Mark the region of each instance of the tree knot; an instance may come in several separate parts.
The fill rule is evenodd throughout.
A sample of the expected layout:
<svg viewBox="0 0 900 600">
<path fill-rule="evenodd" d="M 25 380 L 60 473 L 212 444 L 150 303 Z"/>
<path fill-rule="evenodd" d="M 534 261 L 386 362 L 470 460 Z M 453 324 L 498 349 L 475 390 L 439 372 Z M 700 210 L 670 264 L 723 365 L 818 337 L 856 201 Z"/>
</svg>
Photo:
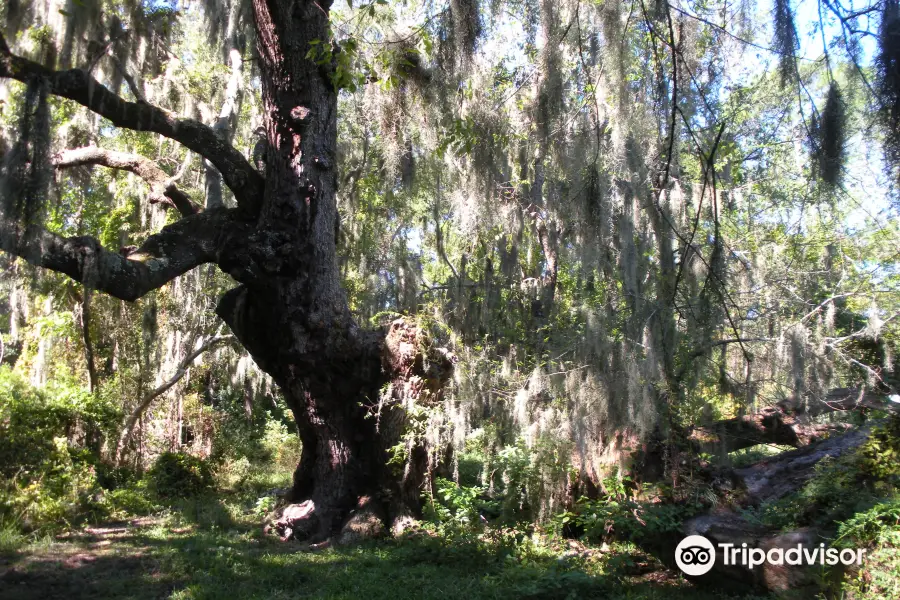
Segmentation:
<svg viewBox="0 0 900 600">
<path fill-rule="evenodd" d="M 307 107 L 298 105 L 291 109 L 289 115 L 294 126 L 305 126 L 310 123 L 312 111 Z"/>
</svg>

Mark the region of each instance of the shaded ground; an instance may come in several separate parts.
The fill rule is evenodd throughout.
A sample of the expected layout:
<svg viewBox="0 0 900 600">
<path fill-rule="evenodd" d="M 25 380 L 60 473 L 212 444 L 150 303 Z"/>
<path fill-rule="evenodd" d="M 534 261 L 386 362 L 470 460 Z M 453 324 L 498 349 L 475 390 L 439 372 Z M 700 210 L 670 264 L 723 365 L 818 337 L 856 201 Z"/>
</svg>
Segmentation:
<svg viewBox="0 0 900 600">
<path fill-rule="evenodd" d="M 345 598 L 349 599 L 458 598 L 608 598 L 675 599 L 726 597 L 698 589 L 637 550 L 624 547 L 603 551 L 579 548 L 561 554 L 529 543 L 512 534 L 494 533 L 486 539 L 468 535 L 450 539 L 424 535 L 399 542 L 385 542 L 361 547 L 310 552 L 297 543 L 282 543 L 263 536 L 256 525 L 232 521 L 225 512 L 202 510 L 191 516 L 179 514 L 85 528 L 44 543 L 33 544 L 0 559 L 0 595 L 2 599 L 28 600 L 125 598 L 142 599 Z"/>
<path fill-rule="evenodd" d="M 63 536 L 52 542 L 34 545 L 12 555 L 0 558 L 0 598 L 15 598 L 23 600 L 53 598 L 166 598 L 180 585 L 176 579 L 164 574 L 149 542 L 145 537 L 146 530 L 156 523 L 152 520 L 144 519 L 126 523 L 116 523 L 98 527 L 90 527 L 71 535 Z"/>
</svg>

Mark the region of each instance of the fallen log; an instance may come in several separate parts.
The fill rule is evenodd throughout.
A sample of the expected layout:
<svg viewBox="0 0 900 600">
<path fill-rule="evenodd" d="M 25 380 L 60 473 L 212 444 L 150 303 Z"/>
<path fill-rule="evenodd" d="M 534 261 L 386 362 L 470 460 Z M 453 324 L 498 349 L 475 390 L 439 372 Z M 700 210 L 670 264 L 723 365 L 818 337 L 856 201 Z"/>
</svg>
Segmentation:
<svg viewBox="0 0 900 600">
<path fill-rule="evenodd" d="M 730 470 L 730 482 L 744 493 L 736 506 L 716 509 L 682 523 L 681 532 L 684 536 L 697 535 L 705 537 L 714 546 L 714 564 L 709 572 L 691 579 L 703 584 L 711 584 L 721 588 L 744 589 L 750 587 L 773 591 L 790 591 L 804 597 L 812 597 L 825 583 L 822 578 L 823 570 L 821 564 L 758 564 L 752 567 L 730 555 L 727 562 L 725 552 L 759 549 L 768 555 L 771 550 L 782 554 L 791 549 L 801 548 L 800 552 L 825 551 L 833 532 L 810 528 L 784 532 L 749 520 L 739 512 L 743 508 L 782 498 L 802 488 L 815 474 L 815 466 L 825 458 L 835 459 L 854 451 L 866 441 L 875 423 L 870 424 L 799 449 L 782 453 L 745 468 Z M 657 554 L 664 562 L 674 567 L 677 544 L 684 538 L 677 536 L 660 541 Z"/>
<path fill-rule="evenodd" d="M 745 548 L 748 556 L 751 550 L 762 550 L 767 556 L 771 550 L 779 549 L 782 554 L 797 548 L 822 551 L 820 545 L 828 541 L 820 532 L 809 527 L 788 532 L 780 532 L 750 522 L 735 512 L 723 510 L 715 513 L 699 516 L 685 523 L 682 529 L 685 535 L 701 535 L 710 541 L 715 549 L 715 563 L 707 574 L 692 579 L 704 585 L 712 584 L 718 588 L 745 591 L 753 588 L 774 592 L 790 592 L 800 597 L 816 597 L 816 593 L 824 586 L 821 566 L 801 564 L 773 564 L 766 562 L 750 567 L 741 555 Z M 737 557 L 732 553 L 738 549 Z M 729 555 L 726 562 L 726 551 Z"/>
<path fill-rule="evenodd" d="M 747 494 L 744 504 L 755 504 L 779 499 L 800 488 L 815 474 L 815 465 L 824 458 L 837 458 L 855 450 L 867 440 L 874 424 L 870 423 L 841 435 L 833 437 L 807 447 L 782 453 L 761 461 L 745 468 L 734 470 L 734 474 Z"/>
<path fill-rule="evenodd" d="M 764 444 L 772 444 L 801 448 L 836 434 L 846 432 L 851 426 L 843 423 L 816 424 L 804 423 L 802 419 L 786 413 L 779 407 L 771 407 L 754 414 L 717 422 L 707 427 L 694 427 L 688 437 L 694 444 L 696 449 L 702 452 L 713 453 L 720 452 L 724 454 Z"/>
<path fill-rule="evenodd" d="M 851 388 L 837 388 L 820 398 L 809 398 L 805 407 L 795 407 L 789 402 L 782 402 L 756 413 L 719 421 L 706 426 L 694 426 L 689 432 L 688 439 L 694 444 L 697 451 L 711 453 L 727 453 L 763 444 L 773 444 L 800 448 L 849 430 L 851 426 L 844 423 L 811 423 L 813 418 L 830 413 L 863 409 L 883 410 L 893 412 L 900 412 L 900 404 L 888 400 L 886 396 L 875 392 Z"/>
</svg>

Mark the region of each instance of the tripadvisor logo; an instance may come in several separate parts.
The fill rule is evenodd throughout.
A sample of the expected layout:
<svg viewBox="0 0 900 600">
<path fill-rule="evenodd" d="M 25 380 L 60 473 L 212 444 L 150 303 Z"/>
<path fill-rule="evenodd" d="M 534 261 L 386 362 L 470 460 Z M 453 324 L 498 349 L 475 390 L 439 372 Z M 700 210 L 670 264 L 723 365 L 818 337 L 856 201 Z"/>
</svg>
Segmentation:
<svg viewBox="0 0 900 600">
<path fill-rule="evenodd" d="M 675 557 L 677 565 L 686 575 L 697 576 L 707 573 L 714 566 L 715 560 L 715 549 L 713 545 L 707 538 L 697 535 L 692 535 L 683 539 L 676 548 Z"/>
<path fill-rule="evenodd" d="M 750 569 L 765 564 L 779 566 L 786 565 L 824 565 L 833 566 L 839 563 L 846 565 L 862 565 L 865 549 L 848 549 L 826 548 L 824 544 L 814 547 L 808 547 L 801 544 L 788 548 L 773 548 L 766 551 L 760 548 L 751 548 L 745 543 L 738 546 L 732 543 L 719 543 L 718 548 L 726 566 L 742 565 Z M 697 535 L 692 535 L 683 539 L 676 548 L 675 554 L 676 564 L 685 574 L 693 576 L 703 575 L 711 570 L 716 560 L 716 549 L 707 538 Z"/>
</svg>

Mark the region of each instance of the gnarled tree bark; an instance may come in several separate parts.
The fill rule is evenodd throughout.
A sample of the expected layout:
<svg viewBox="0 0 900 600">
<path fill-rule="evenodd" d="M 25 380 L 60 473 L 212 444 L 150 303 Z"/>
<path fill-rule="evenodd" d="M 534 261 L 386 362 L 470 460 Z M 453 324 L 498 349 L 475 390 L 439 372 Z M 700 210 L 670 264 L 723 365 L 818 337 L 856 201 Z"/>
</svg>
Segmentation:
<svg viewBox="0 0 900 600">
<path fill-rule="evenodd" d="M 72 99 L 121 127 L 154 132 L 180 142 L 216 167 L 238 202 L 238 209 L 213 208 L 186 216 L 151 237 L 135 252 L 124 255 L 106 250 L 92 237 L 63 238 L 45 231 L 27 241 L 16 236 L 13 224 L 0 219 L 0 248 L 89 284 L 95 289 L 125 300 L 134 300 L 202 263 L 215 263 L 241 284 L 221 297 L 216 311 L 253 358 L 279 385 L 296 420 L 303 447 L 302 460 L 295 473 L 291 497 L 300 504 L 289 524 L 293 535 L 325 540 L 345 528 L 344 539 L 367 530 L 366 521 L 406 516 L 417 511 L 425 476 L 425 449 L 413 439 L 404 440 L 406 467 L 396 470 L 386 463 L 403 435 L 409 403 L 436 401 L 451 371 L 452 359 L 430 347 L 425 332 L 401 319 L 385 330 L 365 331 L 354 322 L 340 279 L 335 246 L 337 167 L 337 91 L 332 81 L 334 66 L 309 52 L 329 43 L 329 0 L 253 0 L 267 143 L 264 176 L 210 126 L 172 114 L 142 101 L 128 102 L 100 84 L 84 70 L 53 71 L 13 54 L 0 37 L 0 76 L 25 81 L 42 78 L 52 94 Z M 150 162 L 95 149 L 80 149 L 81 157 L 61 154 L 57 164 L 87 162 L 132 170 L 173 202 L 183 214 L 192 212 Z"/>
</svg>

